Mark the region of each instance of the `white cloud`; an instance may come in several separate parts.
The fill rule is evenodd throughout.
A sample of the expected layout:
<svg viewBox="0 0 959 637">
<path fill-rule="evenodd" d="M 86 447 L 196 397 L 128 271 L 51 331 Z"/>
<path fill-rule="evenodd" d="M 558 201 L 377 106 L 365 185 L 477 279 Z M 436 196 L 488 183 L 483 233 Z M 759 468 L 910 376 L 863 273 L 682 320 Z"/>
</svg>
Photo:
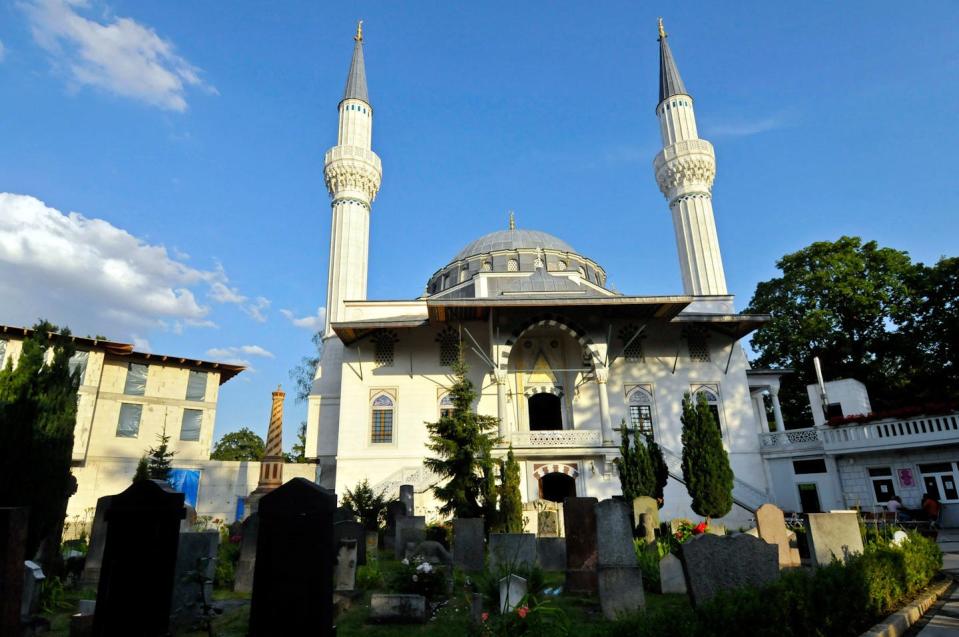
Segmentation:
<svg viewBox="0 0 959 637">
<path fill-rule="evenodd" d="M 148 353 L 152 352 L 152 348 L 150 343 L 147 339 L 136 336 L 133 336 L 132 339 L 135 350 Z"/>
<path fill-rule="evenodd" d="M 172 42 L 159 36 L 153 29 L 130 18 L 109 16 L 102 23 L 79 14 L 91 5 L 85 0 L 31 0 L 21 4 L 29 19 L 34 40 L 50 54 L 56 68 L 65 72 L 75 86 L 93 86 L 121 96 L 136 99 L 161 108 L 181 112 L 187 109 L 186 90 L 190 86 L 216 93 L 215 89 L 204 83 L 200 76 L 201 71 L 175 52 L 175 47 Z"/>
<path fill-rule="evenodd" d="M 8 193 L 0 193 L 0 316 L 0 322 L 30 325 L 40 316 L 71 327 L 76 334 L 106 334 L 117 341 L 140 334 L 145 328 L 179 332 L 185 327 L 216 327 L 209 317 L 211 306 L 199 299 L 210 298 L 219 303 L 233 303 L 246 311 L 244 296 L 216 298 L 215 289 L 229 288 L 229 280 L 222 266 L 207 270 L 191 267 L 172 256 L 163 245 L 150 244 L 102 219 L 89 218 L 75 212 L 65 214 L 30 196 Z"/>
<path fill-rule="evenodd" d="M 785 114 L 780 113 L 757 119 L 722 122 L 705 126 L 705 137 L 745 137 L 763 133 L 787 127 L 792 124 L 792 119 Z"/>
<path fill-rule="evenodd" d="M 267 358 L 276 358 L 273 353 L 258 345 L 244 345 L 242 346 L 235 346 L 219 348 L 211 348 L 206 351 L 206 355 L 215 358 L 235 358 L 242 354 Z"/>
<path fill-rule="evenodd" d="M 5 47 L 2 41 L 0 41 L 0 62 L 2 62 L 3 61 L 5 57 L 6 51 Z"/>
<path fill-rule="evenodd" d="M 291 310 L 287 309 L 281 309 L 280 313 L 289 320 L 294 326 L 315 331 L 323 328 L 325 324 L 325 307 L 318 307 L 316 315 L 314 315 L 297 318 Z"/>
</svg>

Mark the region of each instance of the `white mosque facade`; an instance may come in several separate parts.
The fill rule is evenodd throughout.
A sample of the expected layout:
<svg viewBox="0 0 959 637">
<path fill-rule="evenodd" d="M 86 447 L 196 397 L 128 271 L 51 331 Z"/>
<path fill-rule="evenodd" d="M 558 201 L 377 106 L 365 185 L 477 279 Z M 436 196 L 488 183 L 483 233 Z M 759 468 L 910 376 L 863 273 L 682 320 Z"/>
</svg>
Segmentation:
<svg viewBox="0 0 959 637">
<path fill-rule="evenodd" d="M 432 276 L 422 297 L 403 301 L 366 299 L 370 212 L 382 175 L 381 161 L 372 150 L 373 109 L 367 93 L 361 31 L 357 35 L 345 93 L 339 105 L 338 144 L 326 153 L 325 178 L 332 200 L 332 226 L 323 352 L 308 402 L 307 455 L 317 461 L 317 482 L 341 494 L 364 479 L 393 497 L 402 483 L 415 485 L 417 514 L 436 515 L 429 488 L 436 480 L 422 467 L 428 436 L 424 422 L 437 420 L 447 405 L 446 393 L 453 382 L 451 365 L 462 342 L 477 393 L 476 412 L 499 418 L 500 455 L 511 445 L 520 463 L 523 500 L 560 500 L 571 495 L 605 498 L 621 493 L 614 461 L 617 457 L 621 422 L 651 433 L 664 450 L 672 476 L 665 495 L 664 516 L 691 515 L 681 476 L 681 403 L 685 393 L 705 395 L 717 415 L 735 476 L 733 520 L 748 517 L 748 510 L 768 500 L 768 483 L 760 453 L 760 435 L 767 424 L 740 340 L 767 318 L 735 313 L 733 297 L 727 291 L 710 195 L 716 166 L 712 144 L 698 137 L 693 102 L 680 78 L 665 35 L 661 30 L 658 118 L 664 147 L 654 160 L 654 172 L 674 222 L 684 293 L 660 296 L 631 296 L 608 290 L 603 266 L 550 233 L 509 227 L 473 240 Z"/>
</svg>

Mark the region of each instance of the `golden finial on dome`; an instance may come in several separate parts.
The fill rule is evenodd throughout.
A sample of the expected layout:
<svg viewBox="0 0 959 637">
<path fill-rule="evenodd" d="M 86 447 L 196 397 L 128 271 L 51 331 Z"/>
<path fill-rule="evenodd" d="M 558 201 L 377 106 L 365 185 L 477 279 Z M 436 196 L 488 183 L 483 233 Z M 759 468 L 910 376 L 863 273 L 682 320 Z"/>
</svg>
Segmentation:
<svg viewBox="0 0 959 637">
<path fill-rule="evenodd" d="M 357 26 L 356 34 L 353 39 L 358 42 L 363 42 L 363 37 L 362 30 L 363 20 L 359 20 Z"/>
<path fill-rule="evenodd" d="M 509 211 L 509 230 L 515 230 L 515 216 L 513 210 Z"/>
<path fill-rule="evenodd" d="M 663 21 L 662 17 L 658 17 L 658 30 L 659 38 L 661 39 L 667 37 L 667 35 L 664 29 Z"/>
</svg>

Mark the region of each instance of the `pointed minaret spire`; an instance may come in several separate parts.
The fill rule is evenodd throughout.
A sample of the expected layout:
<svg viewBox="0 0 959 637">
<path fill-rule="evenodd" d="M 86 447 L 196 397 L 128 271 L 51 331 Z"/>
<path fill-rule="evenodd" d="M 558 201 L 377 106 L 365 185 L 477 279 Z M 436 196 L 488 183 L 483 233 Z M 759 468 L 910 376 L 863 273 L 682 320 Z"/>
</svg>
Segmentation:
<svg viewBox="0 0 959 637">
<path fill-rule="evenodd" d="M 679 73 L 674 59 L 667 41 L 668 36 L 664 28 L 662 18 L 658 18 L 658 28 L 660 47 L 659 103 L 670 97 L 681 94 L 688 95 Z"/>
<path fill-rule="evenodd" d="M 352 99 L 358 99 L 370 105 L 367 88 L 362 44 L 363 40 L 362 28 L 363 20 L 358 21 L 356 34 L 354 37 L 355 42 L 352 60 L 344 93 L 343 100 Z"/>
<path fill-rule="evenodd" d="M 509 213 L 509 220 L 508 229 L 511 230 L 515 230 L 515 216 L 514 211 L 510 210 Z"/>
</svg>

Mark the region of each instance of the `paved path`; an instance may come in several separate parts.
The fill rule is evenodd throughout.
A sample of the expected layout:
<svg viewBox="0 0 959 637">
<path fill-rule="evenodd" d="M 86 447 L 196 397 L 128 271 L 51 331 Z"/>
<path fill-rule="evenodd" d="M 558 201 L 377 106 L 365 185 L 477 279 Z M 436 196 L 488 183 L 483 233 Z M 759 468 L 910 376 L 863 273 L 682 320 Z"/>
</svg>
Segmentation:
<svg viewBox="0 0 959 637">
<path fill-rule="evenodd" d="M 956 637 L 959 633 L 959 586 L 953 585 L 935 608 L 933 615 L 918 633 L 919 637 Z M 959 529 L 948 529 L 939 531 L 937 541 L 944 554 L 943 559 L 943 571 L 959 581 Z"/>
</svg>

